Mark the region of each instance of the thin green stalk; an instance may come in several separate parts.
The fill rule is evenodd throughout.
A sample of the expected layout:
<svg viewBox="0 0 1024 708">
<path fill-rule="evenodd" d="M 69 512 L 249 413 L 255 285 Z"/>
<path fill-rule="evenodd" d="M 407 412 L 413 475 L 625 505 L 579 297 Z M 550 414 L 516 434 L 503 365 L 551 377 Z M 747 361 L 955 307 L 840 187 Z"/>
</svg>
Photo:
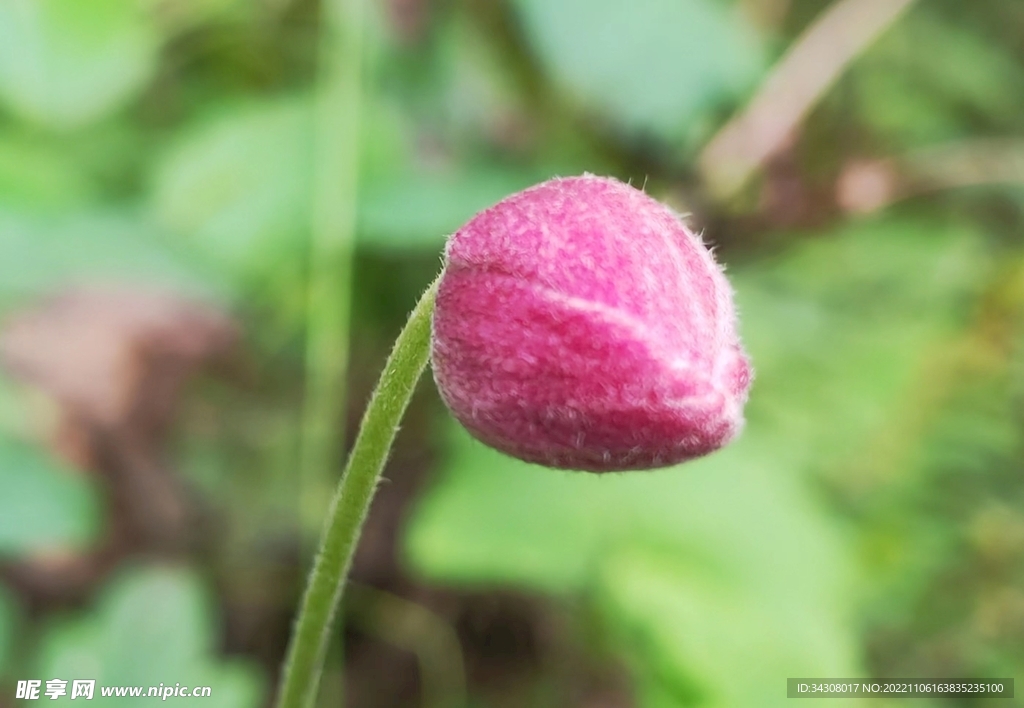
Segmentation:
<svg viewBox="0 0 1024 708">
<path fill-rule="evenodd" d="M 427 608 L 396 595 L 368 586 L 352 583 L 347 601 L 349 623 L 368 635 L 414 654 L 418 660 L 421 689 L 421 704 L 423 708 L 462 708 L 466 705 L 465 670 L 461 648 L 457 634 L 450 624 Z"/>
<path fill-rule="evenodd" d="M 305 391 L 299 455 L 301 516 L 304 528 L 316 529 L 322 519 L 333 480 L 333 469 L 341 442 L 339 419 L 343 418 L 348 349 L 352 269 L 356 223 L 364 29 L 367 0 L 324 0 L 322 12 L 322 42 L 320 50 L 320 71 L 316 102 L 312 232 L 309 250 Z"/>
<path fill-rule="evenodd" d="M 329 512 L 321 543 L 294 628 L 277 703 L 278 708 L 309 708 L 313 705 L 326 650 L 334 623 L 334 618 L 358 539 L 382 471 L 406 408 L 429 358 L 432 314 L 438 285 L 436 280 L 423 295 L 398 338 L 366 410 L 352 451 Z"/>
</svg>

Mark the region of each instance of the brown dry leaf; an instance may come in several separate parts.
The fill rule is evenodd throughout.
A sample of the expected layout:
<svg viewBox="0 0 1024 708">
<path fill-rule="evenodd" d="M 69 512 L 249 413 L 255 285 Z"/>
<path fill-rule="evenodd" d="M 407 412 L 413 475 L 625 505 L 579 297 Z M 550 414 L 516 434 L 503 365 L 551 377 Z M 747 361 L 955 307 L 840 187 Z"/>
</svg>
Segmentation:
<svg viewBox="0 0 1024 708">
<path fill-rule="evenodd" d="M 50 395 L 69 411 L 106 430 L 142 426 L 158 432 L 170 419 L 178 390 L 197 365 L 230 351 L 237 337 L 237 330 L 228 317 L 208 305 L 190 301 L 172 293 L 143 291 L 136 289 L 93 288 L 68 291 L 41 305 L 18 314 L 8 321 L 0 334 L 0 360 L 13 374 Z"/>
<path fill-rule="evenodd" d="M 169 426 L 173 423 L 182 387 L 203 364 L 225 358 L 235 347 L 239 332 L 233 321 L 216 307 L 169 292 L 130 287 L 94 287 L 69 290 L 14 314 L 0 329 L 0 364 L 15 377 L 53 400 L 61 413 L 51 441 L 57 452 L 81 469 L 95 473 L 106 492 L 109 515 L 107 543 L 94 554 L 94 565 L 110 567 L 123 553 L 182 549 L 195 534 L 197 513 L 182 484 L 164 460 L 164 445 Z M 83 558 L 55 565 L 50 558 L 32 562 L 18 575 L 35 578 L 38 589 L 76 584 L 74 578 L 90 576 L 79 568 Z"/>
</svg>

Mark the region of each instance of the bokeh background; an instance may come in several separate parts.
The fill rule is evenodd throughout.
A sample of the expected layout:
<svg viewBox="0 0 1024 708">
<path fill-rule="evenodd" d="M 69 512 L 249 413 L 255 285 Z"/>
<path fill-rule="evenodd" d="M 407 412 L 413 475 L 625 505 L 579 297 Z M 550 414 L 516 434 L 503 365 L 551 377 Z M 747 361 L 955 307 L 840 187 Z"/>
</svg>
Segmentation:
<svg viewBox="0 0 1024 708">
<path fill-rule="evenodd" d="M 620 177 L 675 207 L 713 246 L 737 288 L 742 331 L 757 370 L 744 437 L 725 451 L 673 470 L 597 477 L 521 465 L 473 442 L 452 423 L 427 376 L 407 417 L 365 531 L 322 689 L 321 706 L 460 708 L 758 707 L 784 704 L 787 677 L 1024 677 L 1024 5 L 1019 0 L 313 0 L 0 0 L 0 706 L 13 706 L 17 680 L 95 678 L 99 685 L 210 685 L 206 708 L 267 707 L 324 511 L 365 401 L 404 317 L 439 267 L 443 239 L 476 211 L 537 180 L 587 171 Z M 920 707 L 986 705 L 993 699 L 916 699 Z"/>
</svg>

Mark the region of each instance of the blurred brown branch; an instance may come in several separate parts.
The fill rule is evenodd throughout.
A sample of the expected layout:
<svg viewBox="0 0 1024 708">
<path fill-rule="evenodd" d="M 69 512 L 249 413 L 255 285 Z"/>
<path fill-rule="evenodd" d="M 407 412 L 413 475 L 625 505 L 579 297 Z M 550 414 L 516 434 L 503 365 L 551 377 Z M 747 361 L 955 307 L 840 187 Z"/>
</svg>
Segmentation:
<svg viewBox="0 0 1024 708">
<path fill-rule="evenodd" d="M 853 60 L 905 12 L 915 0 L 838 0 L 799 36 L 769 75 L 745 110 L 731 120 L 709 142 L 699 158 L 699 167 L 710 193 L 716 198 L 725 201 L 736 195 L 760 167 L 786 146 L 799 125 Z"/>
<path fill-rule="evenodd" d="M 836 185 L 836 201 L 847 212 L 865 213 L 878 210 L 903 199 L 941 190 L 984 185 L 1015 184 L 1024 185 L 1024 141 L 984 139 L 960 141 L 911 153 L 901 157 L 851 162 L 842 173 Z"/>
<path fill-rule="evenodd" d="M 743 0 L 740 5 L 742 11 L 757 28 L 773 33 L 779 31 L 791 6 L 792 0 Z"/>
</svg>

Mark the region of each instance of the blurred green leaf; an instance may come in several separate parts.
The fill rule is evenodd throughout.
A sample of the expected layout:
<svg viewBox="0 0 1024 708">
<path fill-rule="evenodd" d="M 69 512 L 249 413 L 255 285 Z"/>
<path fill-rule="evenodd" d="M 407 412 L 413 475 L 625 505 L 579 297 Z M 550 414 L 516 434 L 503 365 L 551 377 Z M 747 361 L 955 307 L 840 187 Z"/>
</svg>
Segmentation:
<svg viewBox="0 0 1024 708">
<path fill-rule="evenodd" d="M 686 136 L 697 120 L 724 102 L 732 101 L 755 84 L 765 64 L 756 36 L 719 3 L 709 0 L 515 0 L 528 36 L 541 60 L 547 65 L 557 81 L 586 106 L 604 114 L 628 128 L 672 138 Z"/>
<path fill-rule="evenodd" d="M 655 670 L 649 677 L 680 702 L 699 694 L 711 705 L 770 705 L 773 693 L 781 704 L 787 699 L 774 687 L 779 677 L 809 671 L 815 675 L 857 675 L 851 637 L 843 612 L 849 580 L 846 553 L 835 534 L 796 485 L 786 457 L 773 456 L 774 443 L 750 435 L 725 452 L 678 469 L 642 474 L 609 475 L 599 478 L 526 465 L 488 449 L 459 432 L 442 482 L 421 504 L 409 530 L 408 550 L 414 566 L 436 579 L 475 584 L 509 583 L 550 592 L 590 596 L 613 635 L 612 645 L 640 672 Z M 754 667 L 737 676 L 736 667 Z"/>
<path fill-rule="evenodd" d="M 908 35 L 900 47 L 898 39 L 889 38 L 898 45 L 891 48 L 892 52 L 911 64 L 923 83 L 936 93 L 946 96 L 954 105 L 971 108 L 995 118 L 1015 117 L 1024 99 L 1024 88 L 1018 82 L 1020 67 L 1012 51 L 966 25 L 940 20 L 927 13 L 917 13 L 910 16 L 904 28 Z M 934 52 L 930 59 L 923 58 L 922 51 L 941 46 L 942 52 Z"/>
<path fill-rule="evenodd" d="M 84 546 L 95 538 L 99 524 L 98 500 L 92 487 L 86 478 L 66 468 L 40 449 L 10 438 L 0 431 L 0 511 L 0 554 L 7 556 L 38 553 Z"/>
<path fill-rule="evenodd" d="M 816 236 L 753 268 L 732 270 L 744 340 L 754 359 L 758 377 L 746 412 L 752 425 L 764 425 L 782 440 L 790 440 L 818 470 L 834 463 L 869 467 L 864 441 L 917 403 L 908 397 L 921 372 L 938 350 L 964 326 L 964 318 L 991 268 L 977 232 L 955 224 L 892 218 L 850 224 L 833 233 Z"/>
<path fill-rule="evenodd" d="M 911 14 L 881 40 L 852 71 L 852 81 L 858 93 L 860 112 L 866 122 L 904 147 L 965 138 L 977 133 L 977 117 L 982 114 L 989 122 L 1015 130 L 1024 102 L 1024 90 L 1019 79 L 1020 69 L 1010 49 L 973 30 L 970 25 L 941 19 L 937 13 L 918 11 Z"/>
<path fill-rule="evenodd" d="M 711 476 L 707 480 L 663 487 L 677 503 L 676 514 L 685 519 L 675 531 L 676 544 L 637 543 L 618 548 L 603 563 L 599 602 L 603 617 L 613 628 L 614 645 L 628 641 L 639 649 L 631 664 L 642 681 L 656 683 L 676 697 L 676 704 L 723 706 L 785 704 L 784 694 L 772 690 L 780 677 L 791 676 L 803 669 L 817 676 L 860 675 L 850 614 L 852 584 L 843 576 L 849 557 L 825 519 L 814 511 L 806 496 L 785 482 L 785 465 L 757 464 L 756 443 L 746 439 L 711 465 L 667 473 Z M 758 451 L 772 451 L 770 442 Z"/>
<path fill-rule="evenodd" d="M 81 204 L 89 197 L 90 189 L 84 174 L 66 154 L 55 147 L 15 136 L 0 135 L 0 205 L 16 208 L 40 209 L 47 208 L 65 208 Z"/>
<path fill-rule="evenodd" d="M 28 297 L 82 282 L 116 280 L 173 286 L 187 289 L 218 290 L 198 268 L 163 244 L 151 225 L 129 214 L 114 212 L 70 212 L 52 215 L 33 215 L 0 209 L 0 309 Z"/>
<path fill-rule="evenodd" d="M 293 99 L 237 109 L 218 117 L 187 135 L 158 166 L 155 181 L 154 208 L 157 220 L 172 231 L 191 237 L 194 245 L 237 273 L 275 266 L 281 253 L 299 255 L 311 208 L 309 197 L 312 171 L 312 112 L 307 100 Z"/>
<path fill-rule="evenodd" d="M 236 0 L 136 0 L 137 5 L 148 15 L 154 17 L 164 31 L 168 34 L 187 30 L 212 20 L 228 17 L 235 19 L 249 12 L 263 10 L 261 6 Z"/>
<path fill-rule="evenodd" d="M 437 29 L 436 50 L 431 62 L 416 68 L 431 80 L 430 89 L 418 96 L 417 117 L 430 124 L 431 130 L 442 134 L 447 144 L 464 146 L 469 149 L 494 143 L 497 136 L 506 135 L 525 119 L 525 114 L 530 110 L 517 84 L 513 67 L 503 60 L 502 52 L 490 36 L 462 15 L 453 14 Z"/>
<path fill-rule="evenodd" d="M 928 92 L 912 76 L 887 68 L 858 76 L 857 88 L 860 97 L 859 108 L 863 121 L 884 135 L 890 136 L 896 146 L 923 146 L 938 142 L 954 139 L 962 132 L 955 116 L 938 96 Z"/>
<path fill-rule="evenodd" d="M 445 464 L 445 479 L 421 501 L 408 537 L 408 549 L 414 565 L 433 576 L 452 581 L 472 583 L 502 582 L 523 583 L 549 592 L 565 594 L 583 590 L 608 536 L 621 525 L 613 523 L 619 514 L 609 517 L 610 507 L 619 508 L 608 484 L 567 473 L 523 464 L 472 442 L 460 431 L 452 439 L 451 457 Z"/>
<path fill-rule="evenodd" d="M 860 506 L 865 561 L 873 577 L 864 613 L 867 641 L 884 648 L 874 656 L 878 675 L 932 675 L 945 666 L 957 666 L 959 674 L 980 676 L 1017 675 L 1024 667 L 1024 624 L 1020 620 L 1024 597 L 1024 484 L 1020 461 L 1024 432 L 1024 269 L 1018 253 L 1002 259 L 972 317 L 972 324 L 945 353 L 944 365 L 935 367 L 928 383 L 936 401 L 919 425 L 920 453 L 885 485 L 878 485 Z"/>
<path fill-rule="evenodd" d="M 195 575 L 183 569 L 149 568 L 126 572 L 105 589 L 94 612 L 83 618 L 59 623 L 48 632 L 42 642 L 39 670 L 42 677 L 68 679 L 68 694 L 74 678 L 96 679 L 95 700 L 98 705 L 141 705 L 153 702 L 153 698 L 101 697 L 100 686 L 138 686 L 146 688 L 159 685 L 210 686 L 210 697 L 174 698 L 175 703 L 203 705 L 213 708 L 254 708 L 262 702 L 262 681 L 254 666 L 238 661 L 219 660 L 215 655 L 217 618 L 210 612 L 210 600 Z M 69 695 L 58 700 L 69 701 Z"/>
<path fill-rule="evenodd" d="M 310 220 L 309 190 L 312 171 L 312 115 L 307 99 L 294 99 L 234 110 L 201 127 L 183 139 L 159 166 L 154 183 L 153 208 L 158 220 L 168 228 L 187 237 L 235 273 L 248 274 L 280 269 L 282 260 L 301 258 Z M 401 129 L 383 108 L 373 109 L 364 123 L 358 226 L 361 242 L 370 247 L 440 249 L 446 237 L 477 211 L 532 183 L 535 175 L 492 167 L 464 166 L 434 173 L 412 166 L 411 157 L 402 145 Z"/>
<path fill-rule="evenodd" d="M 362 242 L 369 246 L 384 248 L 408 248 L 441 249 L 446 239 L 477 212 L 539 181 L 533 173 L 519 170 L 505 170 L 493 167 L 468 166 L 435 175 L 412 173 L 367 186 L 360 201 L 359 225 Z"/>
<path fill-rule="evenodd" d="M 0 98 L 19 114 L 35 123 L 62 130 L 76 128 L 100 117 L 124 103 L 146 82 L 154 70 L 159 38 L 142 13 L 138 0 L 14 0 L 0 3 Z"/>
</svg>

